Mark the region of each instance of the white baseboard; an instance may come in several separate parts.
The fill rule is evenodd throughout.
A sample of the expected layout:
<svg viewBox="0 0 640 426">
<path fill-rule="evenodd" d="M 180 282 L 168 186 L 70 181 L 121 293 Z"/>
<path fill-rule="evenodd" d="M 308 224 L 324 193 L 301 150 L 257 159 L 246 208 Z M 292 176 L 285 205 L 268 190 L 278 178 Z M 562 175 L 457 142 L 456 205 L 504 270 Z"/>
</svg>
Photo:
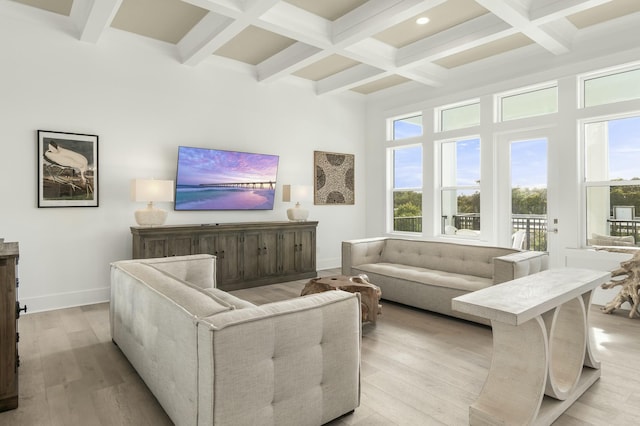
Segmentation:
<svg viewBox="0 0 640 426">
<path fill-rule="evenodd" d="M 341 268 L 341 258 L 338 257 L 336 258 L 321 259 L 317 260 L 316 270 L 320 270 L 337 268 Z"/>
<path fill-rule="evenodd" d="M 86 305 L 107 302 L 110 300 L 110 287 L 101 288 L 72 292 L 52 294 L 34 297 L 19 297 L 21 306 L 27 306 L 27 314 Z"/>
</svg>

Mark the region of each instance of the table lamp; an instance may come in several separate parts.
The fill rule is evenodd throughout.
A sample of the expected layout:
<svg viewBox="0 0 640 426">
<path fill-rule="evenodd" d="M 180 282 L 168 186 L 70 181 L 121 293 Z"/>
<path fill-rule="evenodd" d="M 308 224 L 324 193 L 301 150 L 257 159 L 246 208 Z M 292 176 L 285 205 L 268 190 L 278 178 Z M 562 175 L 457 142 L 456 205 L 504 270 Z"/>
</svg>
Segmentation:
<svg viewBox="0 0 640 426">
<path fill-rule="evenodd" d="M 304 201 L 308 200 L 311 190 L 309 186 L 299 185 L 283 185 L 283 201 L 290 201 L 295 199 L 296 203 L 294 207 L 287 209 L 287 216 L 290 221 L 306 221 L 309 215 L 309 211 L 301 206 L 300 201 Z"/>
<path fill-rule="evenodd" d="M 170 202 L 174 200 L 174 181 L 170 180 L 140 179 L 134 179 L 131 184 L 131 196 L 134 201 L 139 202 L 148 202 L 146 209 L 142 209 L 135 211 L 134 215 L 137 223 L 141 226 L 158 226 L 165 223 L 168 213 L 166 210 L 157 208 L 152 204 L 155 202 Z"/>
</svg>

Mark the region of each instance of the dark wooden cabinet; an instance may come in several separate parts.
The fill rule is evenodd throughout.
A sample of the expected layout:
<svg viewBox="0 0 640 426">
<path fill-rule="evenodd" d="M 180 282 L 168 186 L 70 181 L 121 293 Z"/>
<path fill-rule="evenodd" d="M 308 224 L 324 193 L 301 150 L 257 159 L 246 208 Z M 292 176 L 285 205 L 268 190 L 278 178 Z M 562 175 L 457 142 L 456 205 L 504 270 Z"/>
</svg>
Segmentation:
<svg viewBox="0 0 640 426">
<path fill-rule="evenodd" d="M 317 273 L 316 268 L 316 234 L 317 222 L 267 222 L 233 223 L 147 227 L 131 227 L 133 242 L 133 259 L 207 253 L 216 255 L 216 279 L 218 287 L 225 290 L 231 290 L 251 287 L 285 281 L 316 277 Z"/>
<path fill-rule="evenodd" d="M 0 411 L 10 410 L 18 407 L 18 347 L 17 320 L 21 310 L 26 311 L 26 307 L 21 309 L 17 297 L 17 287 L 18 283 L 17 272 L 18 257 L 19 251 L 17 242 L 6 243 L 0 238 Z"/>
<path fill-rule="evenodd" d="M 217 275 L 216 279 L 217 283 L 222 282 L 230 286 L 242 282 L 241 257 L 242 240 L 243 236 L 241 232 L 228 232 L 210 233 L 206 232 L 198 237 L 198 244 L 193 252 L 212 254 L 216 256 L 216 263 Z"/>
<path fill-rule="evenodd" d="M 243 279 L 249 281 L 259 280 L 265 277 L 279 276 L 278 255 L 279 248 L 278 245 L 279 235 L 280 231 L 276 230 L 252 230 L 244 232 L 243 275 Z"/>
<path fill-rule="evenodd" d="M 283 273 L 287 274 L 310 269 L 315 267 L 316 250 L 315 241 L 315 229 L 303 228 L 296 228 L 283 231 L 281 237 L 281 243 L 283 247 L 282 252 L 282 263 Z"/>
</svg>

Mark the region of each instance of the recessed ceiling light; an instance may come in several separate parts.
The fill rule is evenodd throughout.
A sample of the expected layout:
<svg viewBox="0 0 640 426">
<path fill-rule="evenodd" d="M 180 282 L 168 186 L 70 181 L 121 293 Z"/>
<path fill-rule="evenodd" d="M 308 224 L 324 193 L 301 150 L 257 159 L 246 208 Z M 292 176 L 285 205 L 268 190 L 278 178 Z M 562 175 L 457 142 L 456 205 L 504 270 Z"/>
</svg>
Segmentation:
<svg viewBox="0 0 640 426">
<path fill-rule="evenodd" d="M 416 21 L 417 24 L 419 25 L 423 25 L 427 24 L 430 20 L 429 18 L 425 16 L 426 17 L 419 17 Z"/>
</svg>

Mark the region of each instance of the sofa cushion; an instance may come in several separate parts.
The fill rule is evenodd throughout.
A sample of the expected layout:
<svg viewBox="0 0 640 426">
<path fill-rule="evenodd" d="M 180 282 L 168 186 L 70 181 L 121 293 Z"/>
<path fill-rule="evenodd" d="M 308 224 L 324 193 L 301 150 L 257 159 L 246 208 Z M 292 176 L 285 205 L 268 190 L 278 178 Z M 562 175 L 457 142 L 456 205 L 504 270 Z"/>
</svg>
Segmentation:
<svg viewBox="0 0 640 426">
<path fill-rule="evenodd" d="M 256 306 L 255 304 L 239 298 L 231 294 L 216 288 L 210 288 L 208 289 L 204 289 L 205 294 L 206 293 L 215 300 L 221 303 L 229 305 L 234 309 L 238 309 L 251 308 Z"/>
<path fill-rule="evenodd" d="M 493 279 L 485 278 L 472 275 L 460 274 L 443 271 L 435 269 L 430 269 L 399 264 L 383 263 L 358 265 L 358 269 L 363 271 L 396 278 L 400 280 L 405 280 L 435 286 L 444 287 L 471 292 L 485 288 L 493 284 Z"/>
<path fill-rule="evenodd" d="M 140 263 L 123 263 L 116 266 L 162 295 L 195 317 L 205 317 L 228 311 L 233 309 L 232 305 L 215 299 L 196 286 L 188 285 L 182 280 L 177 279 L 166 272 L 157 269 L 151 265 Z"/>
<path fill-rule="evenodd" d="M 189 281 L 182 279 L 163 269 L 157 268 L 156 264 L 148 265 L 157 270 L 163 274 L 170 277 L 186 286 L 190 287 L 208 297 L 212 299 L 218 303 L 227 307 L 230 309 L 237 309 L 255 307 L 256 305 L 214 287 L 210 288 L 203 288 Z"/>
<path fill-rule="evenodd" d="M 614 246 L 635 246 L 635 240 L 634 236 L 614 236 L 604 235 L 593 233 L 592 238 L 588 239 L 588 245 Z"/>
<path fill-rule="evenodd" d="M 204 254 L 199 255 L 177 256 L 158 258 L 143 259 L 131 261 L 135 263 L 143 263 L 151 265 L 157 269 L 164 271 L 180 279 L 187 281 L 193 285 L 203 288 L 208 288 L 215 287 L 215 261 L 212 261 L 213 256 Z"/>
<path fill-rule="evenodd" d="M 382 256 L 382 261 L 391 264 L 407 265 L 414 267 L 479 277 L 493 280 L 493 258 L 499 256 L 517 252 L 518 250 L 508 248 L 481 246 L 473 246 L 461 244 L 413 240 L 387 239 Z"/>
</svg>

